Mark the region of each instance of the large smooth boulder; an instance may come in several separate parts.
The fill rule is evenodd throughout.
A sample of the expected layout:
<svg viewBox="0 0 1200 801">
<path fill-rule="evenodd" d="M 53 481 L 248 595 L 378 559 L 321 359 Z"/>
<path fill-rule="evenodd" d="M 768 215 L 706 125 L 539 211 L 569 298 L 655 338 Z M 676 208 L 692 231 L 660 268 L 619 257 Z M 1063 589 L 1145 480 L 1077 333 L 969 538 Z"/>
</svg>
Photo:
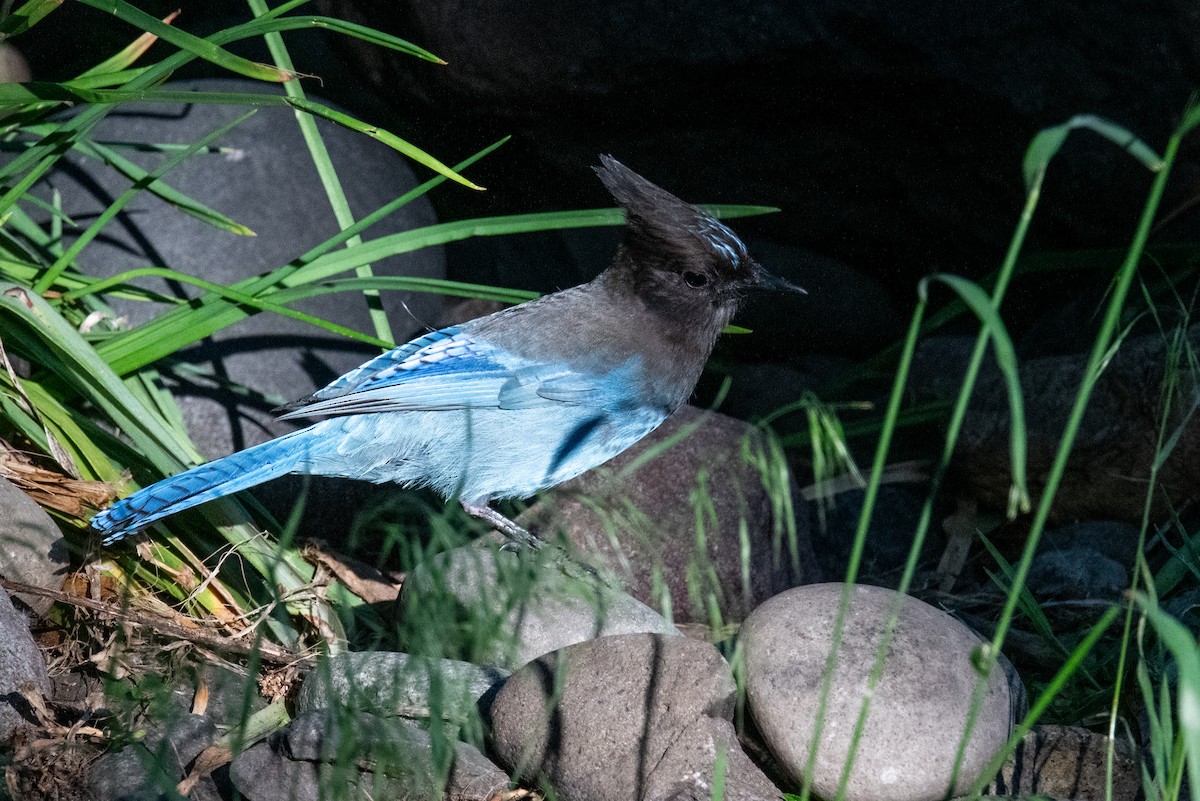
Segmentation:
<svg viewBox="0 0 1200 801">
<path fill-rule="evenodd" d="M 844 790 L 847 801 L 931 801 L 966 792 L 996 752 L 1005 744 L 1025 696 L 1019 682 L 1000 666 L 992 672 L 957 773 L 953 770 L 979 677 L 974 656 L 982 641 L 974 632 L 941 610 L 887 589 L 863 585 L 852 586 L 834 669 L 826 687 L 826 675 L 844 584 L 832 583 L 795 588 L 763 604 L 746 620 L 739 638 L 744 650 L 746 691 L 750 710 L 766 745 L 798 784 L 810 778 L 814 793 L 824 798 L 836 797 L 847 761 L 855 760 Z M 895 627 L 877 686 L 868 691 L 869 676 L 898 601 Z M 871 704 L 861 737 L 856 739 L 856 722 L 865 701 Z M 808 773 L 821 710 L 823 723 Z"/>
</svg>

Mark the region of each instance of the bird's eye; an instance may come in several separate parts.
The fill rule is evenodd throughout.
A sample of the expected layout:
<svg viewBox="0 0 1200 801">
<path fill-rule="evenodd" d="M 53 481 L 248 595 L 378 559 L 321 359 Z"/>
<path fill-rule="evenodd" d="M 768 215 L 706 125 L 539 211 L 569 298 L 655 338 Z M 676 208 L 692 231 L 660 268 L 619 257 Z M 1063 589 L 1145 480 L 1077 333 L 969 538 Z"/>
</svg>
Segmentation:
<svg viewBox="0 0 1200 801">
<path fill-rule="evenodd" d="M 687 271 L 683 273 L 683 278 L 686 284 L 693 288 L 699 288 L 705 286 L 708 281 L 707 276 L 702 273 L 691 271 Z"/>
</svg>

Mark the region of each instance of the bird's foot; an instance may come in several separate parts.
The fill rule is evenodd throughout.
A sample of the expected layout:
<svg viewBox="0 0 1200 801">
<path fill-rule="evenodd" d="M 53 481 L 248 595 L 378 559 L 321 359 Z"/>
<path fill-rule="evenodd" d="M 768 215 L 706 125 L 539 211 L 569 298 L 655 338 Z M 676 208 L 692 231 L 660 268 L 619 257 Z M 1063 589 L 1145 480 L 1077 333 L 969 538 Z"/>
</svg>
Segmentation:
<svg viewBox="0 0 1200 801">
<path fill-rule="evenodd" d="M 461 505 L 467 513 L 492 525 L 513 543 L 518 546 L 528 547 L 535 550 L 539 549 L 546 544 L 543 539 L 515 523 L 486 504 L 475 504 L 461 501 Z"/>
</svg>

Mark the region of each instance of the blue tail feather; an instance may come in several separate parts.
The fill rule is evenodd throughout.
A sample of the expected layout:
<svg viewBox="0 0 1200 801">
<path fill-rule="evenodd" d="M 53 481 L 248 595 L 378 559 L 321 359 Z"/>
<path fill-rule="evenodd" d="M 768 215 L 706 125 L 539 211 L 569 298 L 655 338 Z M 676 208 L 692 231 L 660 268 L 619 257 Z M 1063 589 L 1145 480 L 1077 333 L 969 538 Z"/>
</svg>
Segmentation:
<svg viewBox="0 0 1200 801">
<path fill-rule="evenodd" d="M 304 431 L 279 438 L 194 468 L 140 490 L 94 516 L 90 525 L 104 536 L 103 544 L 108 545 L 163 518 L 208 501 L 244 490 L 274 478 L 294 472 L 306 456 L 304 448 L 293 440 Z"/>
</svg>

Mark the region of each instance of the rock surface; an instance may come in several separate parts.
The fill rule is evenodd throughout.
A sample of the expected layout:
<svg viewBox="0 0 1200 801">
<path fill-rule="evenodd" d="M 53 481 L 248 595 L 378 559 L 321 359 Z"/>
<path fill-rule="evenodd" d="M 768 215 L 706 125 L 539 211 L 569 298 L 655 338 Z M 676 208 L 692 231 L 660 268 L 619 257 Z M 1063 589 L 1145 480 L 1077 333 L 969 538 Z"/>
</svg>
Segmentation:
<svg viewBox="0 0 1200 801">
<path fill-rule="evenodd" d="M 143 740 L 100 756 L 91 766 L 88 784 L 94 798 L 122 801 L 152 801 L 171 796 L 173 790 L 184 776 L 188 765 L 208 746 L 214 742 L 218 734 L 216 726 L 209 720 L 199 715 L 185 715 L 174 720 L 162 731 L 151 732 Z M 204 777 L 189 797 L 198 799 L 218 797 L 216 787 L 211 777 Z"/>
<path fill-rule="evenodd" d="M 1079 727 L 1056 725 L 1041 725 L 1030 731 L 1002 769 L 1000 775 L 988 789 L 988 794 L 1006 796 L 1023 794 L 1095 801 L 1107 800 L 1107 760 L 1109 741 L 1107 737 Z M 1138 762 L 1135 750 L 1124 739 L 1114 742 L 1112 801 L 1134 801 L 1140 794 L 1141 787 Z"/>
<path fill-rule="evenodd" d="M 635 634 L 594 639 L 547 655 L 515 672 L 498 694 L 492 708 L 493 741 L 500 760 L 526 782 L 547 781 L 563 801 L 620 801 L 710 798 L 717 759 L 724 759 L 724 799 L 776 799 L 780 793 L 741 750 L 730 721 L 734 707 L 735 686 L 728 665 L 713 646 L 686 638 Z"/>
<path fill-rule="evenodd" d="M 1027 579 L 1027 585 L 1038 601 L 1057 600 L 1104 600 L 1117 601 L 1130 584 L 1130 572 L 1135 563 L 1138 541 L 1138 528 L 1127 523 L 1112 521 L 1085 521 L 1046 532 L 1039 545 Z M 1094 613 L 1099 614 L 1099 607 L 1091 607 Z"/>
<path fill-rule="evenodd" d="M 903 486 L 885 485 L 879 487 L 862 557 L 858 578 L 868 581 L 894 573 L 898 565 L 904 564 L 913 541 L 924 496 Z M 853 488 L 836 494 L 828 503 L 822 516 L 818 500 L 809 504 L 809 522 L 821 571 L 828 580 L 841 580 L 845 577 L 862 508 L 864 490 Z M 939 554 L 945 542 L 936 526 L 928 535 L 923 547 L 923 556 Z"/>
<path fill-rule="evenodd" d="M 22 688 L 49 696 L 51 688 L 44 659 L 32 637 L 26 617 L 15 609 L 7 593 L 0 589 L 0 744 L 7 743 L 17 729 L 25 720 L 21 711 L 27 705 L 21 695 Z"/>
<path fill-rule="evenodd" d="M 508 672 L 498 668 L 490 668 L 449 659 L 425 659 L 402 653 L 382 652 L 344 652 L 321 661 L 305 679 L 296 702 L 299 711 L 323 708 L 340 708 L 407 717 L 449 716 L 456 718 L 462 715 L 482 697 L 507 678 Z"/>
<path fill-rule="evenodd" d="M 438 625 L 436 637 L 449 643 L 450 627 L 465 627 L 473 631 L 471 661 L 516 668 L 541 655 L 572 644 L 599 637 L 636 632 L 678 634 L 676 627 L 650 608 L 596 576 L 583 573 L 569 577 L 554 562 L 537 561 L 553 557 L 553 548 L 546 548 L 532 561 L 525 555 L 487 547 L 461 547 L 437 555 L 431 562 L 408 574 L 401 596 L 402 615 L 415 629 Z"/>
<path fill-rule="evenodd" d="M 508 777 L 474 747 L 462 742 L 453 743 L 450 764 L 439 764 L 439 757 L 447 752 L 432 740 L 428 732 L 407 721 L 359 712 L 321 710 L 305 711 L 284 728 L 238 755 L 231 765 L 230 776 L 241 795 L 253 801 L 320 801 L 327 798 L 361 799 L 442 797 L 448 801 L 485 801 L 508 786 Z"/>
<path fill-rule="evenodd" d="M 66 542 L 56 524 L 44 510 L 11 482 L 0 478 L 0 575 L 7 579 L 51 590 L 60 590 L 68 566 L 68 554 Z M 17 593 L 16 598 L 40 614 L 48 610 L 53 601 L 49 598 Z"/>
<path fill-rule="evenodd" d="M 871 697 L 870 715 L 856 750 L 845 797 L 851 801 L 932 801 L 945 795 L 978 676 L 971 655 L 981 642 L 975 633 L 945 613 L 913 598 L 905 598 L 880 680 Z M 793 589 L 761 605 L 745 622 L 740 637 L 744 648 L 746 689 L 749 706 L 766 745 L 799 783 L 807 763 L 843 584 L 820 584 Z M 897 593 L 860 584 L 854 587 L 825 711 L 824 726 L 811 779 L 815 794 L 832 799 L 851 750 L 852 737 L 871 669 Z M 990 679 L 986 695 L 965 753 L 955 790 L 961 793 L 973 782 L 1010 733 L 1016 703 L 1004 671 L 998 668 Z"/>
<path fill-rule="evenodd" d="M 721 414 L 684 406 L 645 439 L 611 461 L 551 491 L 520 520 L 551 541 L 562 531 L 584 559 L 619 574 L 637 599 L 658 609 L 666 609 L 661 589 L 668 591 L 670 612 L 676 622 L 708 622 L 713 601 L 727 620 L 742 620 L 755 605 L 785 589 L 814 580 L 818 572 L 804 513 L 789 516 L 787 500 L 805 507 L 790 476 L 783 478 L 756 428 Z M 648 454 L 662 452 L 648 461 Z"/>
<path fill-rule="evenodd" d="M 1171 358 L 1169 338 L 1158 332 L 1126 338 L 1095 383 L 1051 512 L 1052 521 L 1101 520 L 1141 523 L 1150 468 L 1155 462 L 1159 428 L 1160 390 Z M 989 356 L 980 375 L 952 462 L 954 488 L 960 496 L 974 499 L 987 509 L 1005 509 L 1010 485 L 1009 416 L 1003 378 Z M 1027 427 L 1029 489 L 1035 506 L 1086 369 L 1087 353 L 1047 355 L 1021 362 L 1020 377 Z M 1155 516 L 1162 516 L 1200 498 L 1194 476 L 1200 461 L 1200 424 L 1185 412 L 1192 399 L 1186 395 L 1173 406 L 1166 427 L 1176 439 L 1157 476 Z M 914 362 L 913 399 L 928 401 L 955 397 L 962 372 L 954 365 L 965 364 L 972 346 L 960 338 L 939 338 L 923 344 Z M 1193 348 L 1200 344 L 1200 326 L 1191 326 L 1186 334 Z"/>
</svg>

